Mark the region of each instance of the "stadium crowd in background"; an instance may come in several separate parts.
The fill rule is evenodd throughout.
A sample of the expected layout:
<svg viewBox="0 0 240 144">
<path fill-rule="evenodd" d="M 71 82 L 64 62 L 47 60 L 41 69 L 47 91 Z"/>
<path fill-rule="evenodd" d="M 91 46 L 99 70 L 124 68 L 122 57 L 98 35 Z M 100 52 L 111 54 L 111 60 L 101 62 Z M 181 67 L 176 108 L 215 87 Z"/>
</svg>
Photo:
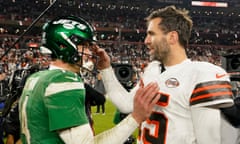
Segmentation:
<svg viewBox="0 0 240 144">
<path fill-rule="evenodd" d="M 97 31 L 97 37 L 100 43 L 112 56 L 116 62 L 127 62 L 133 64 L 139 72 L 142 66 L 146 64 L 148 60 L 148 56 L 146 54 L 146 48 L 143 43 L 145 35 L 145 24 L 142 18 L 145 16 L 157 6 L 151 5 L 145 1 L 136 1 L 125 3 L 124 2 L 117 5 L 107 1 L 100 1 L 92 0 L 78 2 L 70 1 L 66 3 L 59 3 L 51 9 L 51 13 L 47 13 L 33 29 L 29 33 L 24 39 L 19 42 L 5 58 L 0 61 L 4 64 L 6 70 L 9 74 L 14 67 L 22 68 L 29 59 L 24 57 L 26 52 L 30 50 L 34 58 L 30 60 L 41 64 L 48 61 L 41 56 L 38 52 L 39 45 L 33 48 L 28 44 L 31 43 L 40 44 L 41 26 L 43 23 L 57 15 L 84 15 L 84 17 L 94 25 Z M 236 13 L 228 16 L 228 11 L 222 9 L 222 15 L 218 14 L 219 9 L 205 9 L 201 11 L 195 7 L 190 13 L 194 23 L 192 35 L 188 49 L 189 57 L 195 60 L 208 61 L 212 63 L 220 65 L 220 56 L 225 54 L 236 53 L 239 49 L 239 31 L 240 23 Z M 2 24 L 0 28 L 0 54 L 13 45 L 11 45 L 23 31 L 26 26 L 31 24 L 41 11 L 48 5 L 48 1 L 32 1 L 28 2 L 10 1 L 6 1 L 0 4 L 0 16 Z M 18 7 L 25 7 L 21 9 Z M 59 10 L 61 7 L 61 13 Z"/>
</svg>

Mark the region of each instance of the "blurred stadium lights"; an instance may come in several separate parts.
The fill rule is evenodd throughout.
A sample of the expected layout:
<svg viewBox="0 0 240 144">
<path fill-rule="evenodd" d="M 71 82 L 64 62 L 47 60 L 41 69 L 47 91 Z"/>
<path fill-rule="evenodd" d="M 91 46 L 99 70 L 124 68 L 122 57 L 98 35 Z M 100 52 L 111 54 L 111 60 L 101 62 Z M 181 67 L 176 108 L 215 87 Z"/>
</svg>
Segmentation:
<svg viewBox="0 0 240 144">
<path fill-rule="evenodd" d="M 209 7 L 228 7 L 228 3 L 226 2 L 217 2 L 203 1 L 192 1 L 192 6 L 196 6 Z"/>
</svg>

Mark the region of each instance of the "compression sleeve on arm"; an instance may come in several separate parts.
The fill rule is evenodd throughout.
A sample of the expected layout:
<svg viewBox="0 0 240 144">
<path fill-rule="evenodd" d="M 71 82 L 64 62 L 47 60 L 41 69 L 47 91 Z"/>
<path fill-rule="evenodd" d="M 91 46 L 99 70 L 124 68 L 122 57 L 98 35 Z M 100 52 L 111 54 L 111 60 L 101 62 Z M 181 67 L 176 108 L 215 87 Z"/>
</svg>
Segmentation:
<svg viewBox="0 0 240 144">
<path fill-rule="evenodd" d="M 121 122 L 111 129 L 102 133 L 101 133 L 95 137 L 95 143 L 98 144 L 123 144 L 127 139 L 134 131 L 139 125 L 136 121 L 132 116 L 130 113 L 124 120 L 121 121 Z"/>
<path fill-rule="evenodd" d="M 93 135 L 89 124 L 83 124 L 85 125 L 75 127 L 61 131 L 59 134 L 63 141 L 68 144 L 77 144 L 81 143 L 88 144 L 123 144 L 127 139 L 134 131 L 139 125 L 136 121 L 132 116 L 131 114 L 130 114 L 116 126 L 93 137 Z"/>
<path fill-rule="evenodd" d="M 134 91 L 128 92 L 121 84 L 116 77 L 112 67 L 110 67 L 100 71 L 102 76 L 102 78 L 107 95 L 109 98 L 118 109 L 123 113 L 130 113 L 133 109 L 133 99 L 136 91 Z"/>
</svg>

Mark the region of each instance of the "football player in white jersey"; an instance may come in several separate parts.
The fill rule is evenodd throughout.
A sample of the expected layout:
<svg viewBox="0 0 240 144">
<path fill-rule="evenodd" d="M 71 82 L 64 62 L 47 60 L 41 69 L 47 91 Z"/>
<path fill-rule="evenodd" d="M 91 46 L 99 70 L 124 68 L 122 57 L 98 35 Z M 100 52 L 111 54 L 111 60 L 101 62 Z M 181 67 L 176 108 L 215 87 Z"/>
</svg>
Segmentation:
<svg viewBox="0 0 240 144">
<path fill-rule="evenodd" d="M 192 62 L 187 56 L 186 51 L 191 33 L 193 23 L 188 15 L 188 11 L 179 9 L 173 6 L 170 6 L 154 11 L 146 18 L 147 22 L 147 34 L 145 39 L 145 43 L 149 50 L 151 61 L 146 68 L 142 77 L 142 81 L 145 86 L 150 82 L 157 82 L 160 88 L 161 97 L 153 109 L 150 117 L 142 123 L 139 130 L 138 143 L 141 144 L 222 144 L 229 139 L 233 137 L 226 137 L 222 133 L 222 127 L 225 121 L 221 113 L 220 108 L 228 107 L 233 105 L 232 93 L 228 75 L 225 70 L 220 67 L 214 65 L 206 62 Z M 129 92 L 124 89 L 118 81 L 110 64 L 110 59 L 106 52 L 97 46 L 92 50 L 99 58 L 97 66 L 101 72 L 105 87 L 109 97 L 122 113 L 128 113 L 132 111 L 133 107 L 133 97 L 137 89 L 140 85 L 138 84 Z M 228 131 L 228 127 L 223 130 Z M 165 71 L 162 70 L 165 66 Z"/>
</svg>

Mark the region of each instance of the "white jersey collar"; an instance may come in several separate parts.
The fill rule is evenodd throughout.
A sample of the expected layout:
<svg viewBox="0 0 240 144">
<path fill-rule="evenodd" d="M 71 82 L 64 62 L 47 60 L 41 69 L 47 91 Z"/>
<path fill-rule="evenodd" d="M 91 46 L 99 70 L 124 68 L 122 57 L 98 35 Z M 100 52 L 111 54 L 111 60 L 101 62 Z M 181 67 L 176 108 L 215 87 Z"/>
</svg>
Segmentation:
<svg viewBox="0 0 240 144">
<path fill-rule="evenodd" d="M 178 64 L 170 66 L 165 66 L 166 71 L 167 69 L 177 67 L 183 64 L 187 63 L 191 61 L 190 59 L 185 59 L 185 60 Z"/>
</svg>

